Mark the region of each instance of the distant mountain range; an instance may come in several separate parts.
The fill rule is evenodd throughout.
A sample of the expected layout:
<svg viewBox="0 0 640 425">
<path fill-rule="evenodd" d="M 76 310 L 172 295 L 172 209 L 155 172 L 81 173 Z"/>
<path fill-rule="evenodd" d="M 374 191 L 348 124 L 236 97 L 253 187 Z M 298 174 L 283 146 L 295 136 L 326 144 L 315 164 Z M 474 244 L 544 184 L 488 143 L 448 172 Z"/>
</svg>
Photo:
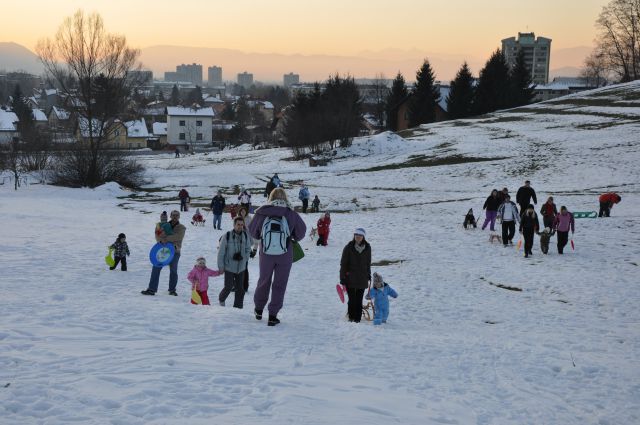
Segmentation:
<svg viewBox="0 0 640 425">
<path fill-rule="evenodd" d="M 467 57 L 459 55 L 431 54 L 417 50 L 387 49 L 376 51 L 364 51 L 353 56 L 250 53 L 231 49 L 176 46 L 151 46 L 141 50 L 140 59 L 144 68 L 152 70 L 156 79 L 163 79 L 165 71 L 175 71 L 175 66 L 184 63 L 198 63 L 203 65 L 203 80 L 207 80 L 207 67 L 215 65 L 223 67 L 223 79 L 235 81 L 237 73 L 246 71 L 254 74 L 254 80 L 258 81 L 282 83 L 282 75 L 291 72 L 301 75 L 299 80 L 309 82 L 326 80 L 328 76 L 337 72 L 343 75 L 348 74 L 358 78 L 372 78 L 377 74 L 383 73 L 386 78 L 393 78 L 399 70 L 408 81 L 412 81 L 424 58 L 428 58 L 436 73 L 437 78 L 444 81 L 451 80 L 465 59 L 476 76 L 487 58 Z M 35 74 L 42 73 L 42 67 L 35 54 L 25 47 L 11 42 L 0 42 L 0 72 L 5 71 L 23 70 Z M 590 47 L 578 47 L 566 49 L 552 50 L 552 68 L 550 72 L 551 78 L 558 76 L 577 76 L 585 57 L 592 51 Z"/>
</svg>

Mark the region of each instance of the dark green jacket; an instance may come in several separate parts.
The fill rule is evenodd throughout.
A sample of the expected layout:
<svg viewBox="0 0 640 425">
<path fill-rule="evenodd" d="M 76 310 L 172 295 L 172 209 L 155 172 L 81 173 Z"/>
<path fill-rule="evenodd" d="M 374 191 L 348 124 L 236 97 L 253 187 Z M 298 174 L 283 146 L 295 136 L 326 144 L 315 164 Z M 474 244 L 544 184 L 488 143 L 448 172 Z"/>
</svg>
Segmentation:
<svg viewBox="0 0 640 425">
<path fill-rule="evenodd" d="M 371 248 L 369 243 L 365 239 L 365 250 L 361 253 L 357 252 L 355 248 L 355 241 L 353 240 L 344 247 L 340 265 L 340 282 L 346 284 L 348 288 L 367 288 L 371 277 Z"/>
</svg>

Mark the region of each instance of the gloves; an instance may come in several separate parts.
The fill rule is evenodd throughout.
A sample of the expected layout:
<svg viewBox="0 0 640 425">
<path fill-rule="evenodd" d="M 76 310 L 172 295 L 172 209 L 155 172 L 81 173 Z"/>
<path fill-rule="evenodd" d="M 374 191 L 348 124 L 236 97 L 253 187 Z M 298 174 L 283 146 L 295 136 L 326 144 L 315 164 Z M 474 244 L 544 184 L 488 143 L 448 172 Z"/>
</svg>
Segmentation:
<svg viewBox="0 0 640 425">
<path fill-rule="evenodd" d="M 249 254 L 250 258 L 254 258 L 255 257 L 257 252 L 256 249 L 252 249 L 250 255 Z"/>
</svg>

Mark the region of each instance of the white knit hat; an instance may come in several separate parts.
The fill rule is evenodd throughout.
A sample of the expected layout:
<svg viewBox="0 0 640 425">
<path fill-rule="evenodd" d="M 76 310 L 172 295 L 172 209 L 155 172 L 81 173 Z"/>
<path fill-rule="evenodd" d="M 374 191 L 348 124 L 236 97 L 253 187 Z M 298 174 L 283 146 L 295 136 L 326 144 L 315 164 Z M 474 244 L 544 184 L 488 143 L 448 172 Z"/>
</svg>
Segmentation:
<svg viewBox="0 0 640 425">
<path fill-rule="evenodd" d="M 354 232 L 354 235 L 360 235 L 364 237 L 366 236 L 366 232 L 364 228 L 359 228 L 361 227 L 357 228 L 356 228 Z"/>
</svg>

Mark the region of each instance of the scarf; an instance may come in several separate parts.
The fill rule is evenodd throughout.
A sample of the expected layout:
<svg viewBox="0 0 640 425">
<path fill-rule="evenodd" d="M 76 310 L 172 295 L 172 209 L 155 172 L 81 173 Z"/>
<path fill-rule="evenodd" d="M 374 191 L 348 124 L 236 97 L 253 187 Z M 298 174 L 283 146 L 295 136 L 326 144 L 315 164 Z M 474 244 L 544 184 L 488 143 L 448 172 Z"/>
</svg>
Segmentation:
<svg viewBox="0 0 640 425">
<path fill-rule="evenodd" d="M 360 244 L 356 243 L 354 243 L 354 247 L 356 251 L 360 254 L 365 250 L 366 246 L 364 243 Z"/>
<path fill-rule="evenodd" d="M 270 205 L 274 206 L 278 206 L 290 208 L 290 206 L 288 202 L 284 200 L 278 199 L 276 199 L 272 201 L 271 200 Z"/>
</svg>

